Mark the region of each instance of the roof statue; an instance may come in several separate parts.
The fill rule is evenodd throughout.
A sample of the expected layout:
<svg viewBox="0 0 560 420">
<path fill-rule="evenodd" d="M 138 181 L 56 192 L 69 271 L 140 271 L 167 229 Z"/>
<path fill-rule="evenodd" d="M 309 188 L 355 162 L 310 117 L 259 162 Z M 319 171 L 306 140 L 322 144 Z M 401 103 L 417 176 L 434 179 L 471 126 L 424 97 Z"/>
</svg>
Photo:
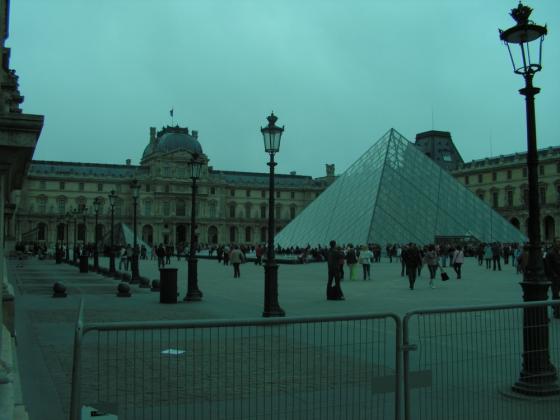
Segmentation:
<svg viewBox="0 0 560 420">
<path fill-rule="evenodd" d="M 418 244 L 433 243 L 436 236 L 471 236 L 483 242 L 523 242 L 527 239 L 522 233 L 417 148 L 394 129 L 390 129 L 330 186 L 277 235 L 275 241 L 280 247 L 326 244 L 333 239 L 342 244 L 347 243 L 359 244 L 376 243 L 380 244 L 414 242 Z"/>
</svg>

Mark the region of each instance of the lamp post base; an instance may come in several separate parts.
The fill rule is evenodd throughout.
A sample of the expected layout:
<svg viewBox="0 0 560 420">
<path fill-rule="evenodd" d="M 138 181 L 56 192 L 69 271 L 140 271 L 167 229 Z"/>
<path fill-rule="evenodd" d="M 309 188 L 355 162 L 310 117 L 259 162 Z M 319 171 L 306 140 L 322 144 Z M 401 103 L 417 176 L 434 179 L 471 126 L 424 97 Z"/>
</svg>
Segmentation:
<svg viewBox="0 0 560 420">
<path fill-rule="evenodd" d="M 265 297 L 264 308 L 262 316 L 265 317 L 285 317 L 285 311 L 279 306 L 278 299 L 277 277 L 278 271 L 278 265 L 273 261 L 269 262 L 268 259 L 264 266 L 265 274 Z"/>
<path fill-rule="evenodd" d="M 183 300 L 191 302 L 196 301 L 201 301 L 203 294 L 198 288 L 197 267 L 197 259 L 193 257 L 189 257 L 188 264 L 187 294 Z"/>
</svg>

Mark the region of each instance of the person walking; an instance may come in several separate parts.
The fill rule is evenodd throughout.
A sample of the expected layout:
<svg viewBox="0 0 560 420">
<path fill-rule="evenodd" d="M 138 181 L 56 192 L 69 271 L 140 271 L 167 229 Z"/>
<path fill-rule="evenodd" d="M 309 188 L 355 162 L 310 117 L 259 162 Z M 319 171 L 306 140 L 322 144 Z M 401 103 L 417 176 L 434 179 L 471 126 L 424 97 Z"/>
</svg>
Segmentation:
<svg viewBox="0 0 560 420">
<path fill-rule="evenodd" d="M 462 265 L 464 262 L 464 253 L 461 246 L 458 246 L 454 252 L 453 256 L 452 261 L 453 268 L 457 275 L 457 279 L 461 279 L 461 269 Z"/>
<path fill-rule="evenodd" d="M 244 260 L 244 256 L 238 245 L 234 245 L 233 249 L 230 254 L 229 259 L 233 266 L 234 272 L 234 278 L 239 278 L 240 276 L 240 265 Z"/>
<path fill-rule="evenodd" d="M 552 247 L 547 253 L 545 260 L 545 264 L 546 272 L 548 279 L 551 283 L 552 297 L 553 300 L 560 300 L 560 243 L 557 239 L 553 243 Z M 553 314 L 554 318 L 560 318 L 560 301 L 557 305 L 553 306 Z"/>
<path fill-rule="evenodd" d="M 421 263 L 421 256 L 419 251 L 417 247 L 414 243 L 409 243 L 408 247 L 402 251 L 402 258 L 406 267 L 406 271 L 409 281 L 409 286 L 410 290 L 413 290 L 417 275 L 417 270 Z"/>
<path fill-rule="evenodd" d="M 486 269 L 491 269 L 492 253 L 492 248 L 490 244 L 486 244 L 484 248 L 484 259 L 486 263 Z"/>
<path fill-rule="evenodd" d="M 500 260 L 501 256 L 501 247 L 499 242 L 495 242 L 492 246 L 492 253 L 493 267 L 493 271 L 496 271 L 496 267 L 498 267 L 498 271 L 501 271 L 501 264 Z"/>
<path fill-rule="evenodd" d="M 128 245 L 127 243 L 126 252 L 125 271 L 128 271 L 130 265 L 131 266 L 132 266 L 132 262 L 134 251 L 134 250 L 129 243 Z"/>
<path fill-rule="evenodd" d="M 355 276 L 356 266 L 358 261 L 357 257 L 356 252 L 352 244 L 349 244 L 346 253 L 346 262 L 349 268 L 349 279 L 352 280 L 356 280 Z"/>
<path fill-rule="evenodd" d="M 230 249 L 229 245 L 226 244 L 224 247 L 223 252 L 223 264 L 227 266 L 228 264 L 229 266 L 229 261 L 231 249 Z"/>
<path fill-rule="evenodd" d="M 255 254 L 256 258 L 255 261 L 255 265 L 262 265 L 263 247 L 259 244 L 258 244 L 255 250 Z"/>
<path fill-rule="evenodd" d="M 363 272 L 363 280 L 371 280 L 370 273 L 370 264 L 372 260 L 373 256 L 373 253 L 368 249 L 367 245 L 362 245 L 358 259 L 359 264 L 363 265 L 362 266 Z"/>
<path fill-rule="evenodd" d="M 165 266 L 165 248 L 164 248 L 162 243 L 160 243 L 156 250 L 156 254 L 158 261 L 158 269 L 160 268 L 164 268 Z"/>
<path fill-rule="evenodd" d="M 425 255 L 425 260 L 429 270 L 430 277 L 429 281 L 429 285 L 432 289 L 435 288 L 434 281 L 438 265 L 438 257 L 434 245 L 430 245 Z"/>
<path fill-rule="evenodd" d="M 330 247 L 327 253 L 328 279 L 326 295 L 327 295 L 327 300 L 343 300 L 345 299 L 340 286 L 340 259 L 344 260 L 344 254 L 337 248 L 336 241 L 331 240 L 329 244 Z M 334 280 L 334 286 L 332 285 Z"/>
</svg>

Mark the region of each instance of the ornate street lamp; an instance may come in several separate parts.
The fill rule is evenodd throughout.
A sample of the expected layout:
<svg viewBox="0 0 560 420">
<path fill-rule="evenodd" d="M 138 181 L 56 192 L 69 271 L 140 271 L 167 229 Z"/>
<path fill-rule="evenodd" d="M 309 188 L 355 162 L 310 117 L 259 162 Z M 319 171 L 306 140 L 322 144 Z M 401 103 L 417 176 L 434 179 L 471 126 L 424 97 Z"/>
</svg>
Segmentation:
<svg viewBox="0 0 560 420">
<path fill-rule="evenodd" d="M 278 283 L 277 281 L 278 267 L 274 258 L 275 213 L 274 170 L 276 163 L 273 156 L 279 151 L 281 137 L 285 127 L 281 128 L 275 125 L 277 118 L 273 113 L 267 118 L 268 122 L 268 126 L 260 129 L 263 136 L 265 152 L 269 153 L 270 159 L 268 166 L 270 167 L 269 178 L 269 208 L 267 258 L 264 269 L 265 275 L 264 308 L 263 317 L 276 317 L 285 316 L 285 313 L 279 305 L 278 300 Z"/>
<path fill-rule="evenodd" d="M 93 203 L 95 215 L 94 239 L 95 243 L 94 250 L 94 271 L 98 271 L 99 267 L 99 263 L 98 258 L 99 258 L 98 253 L 99 240 L 98 235 L 98 217 L 100 209 L 101 203 L 99 197 L 95 198 Z"/>
<path fill-rule="evenodd" d="M 529 241 L 528 262 L 521 283 L 524 301 L 542 301 L 547 299 L 549 285 L 544 272 L 540 230 L 540 215 L 538 191 L 538 165 L 534 97 L 541 90 L 532 84 L 534 74 L 541 70 L 542 44 L 548 28 L 536 24 L 529 19 L 532 9 L 520 3 L 517 8 L 511 10 L 511 16 L 516 21 L 516 25 L 504 31 L 500 30 L 500 39 L 506 44 L 515 73 L 524 76 L 525 87 L 518 91 L 526 98 L 527 138 L 528 198 L 529 215 L 528 232 Z M 523 333 L 523 364 L 518 381 L 512 387 L 513 391 L 527 395 L 542 396 L 552 395 L 560 393 L 560 388 L 557 382 L 557 371 L 550 361 L 549 346 L 549 320 L 546 306 L 541 307 L 524 309 Z"/>
<path fill-rule="evenodd" d="M 72 214 L 74 225 L 74 233 L 73 254 L 73 262 L 76 263 L 77 259 L 76 251 L 77 249 L 77 218 L 79 213 L 79 209 L 74 209 L 72 210 Z"/>
<path fill-rule="evenodd" d="M 187 293 L 183 301 L 200 301 L 203 295 L 198 287 L 197 266 L 196 249 L 197 245 L 195 229 L 196 217 L 195 213 L 196 207 L 196 195 L 197 187 L 196 182 L 200 177 L 203 163 L 198 154 L 194 153 L 190 162 L 190 177 L 192 181 L 191 217 L 190 236 L 190 243 L 188 263 L 188 276 Z"/>
<path fill-rule="evenodd" d="M 131 279 L 131 283 L 139 283 L 139 262 L 138 257 L 139 255 L 137 241 L 137 204 L 139 196 L 140 188 L 140 184 L 135 178 L 131 183 L 130 187 L 132 192 L 133 204 L 133 252 L 131 269 L 132 271 Z"/>
<path fill-rule="evenodd" d="M 115 264 L 114 243 L 114 209 L 117 197 L 114 190 L 112 190 L 109 195 L 109 202 L 111 210 L 111 226 L 110 231 L 111 239 L 110 237 L 109 268 L 109 274 L 116 274 Z"/>
</svg>

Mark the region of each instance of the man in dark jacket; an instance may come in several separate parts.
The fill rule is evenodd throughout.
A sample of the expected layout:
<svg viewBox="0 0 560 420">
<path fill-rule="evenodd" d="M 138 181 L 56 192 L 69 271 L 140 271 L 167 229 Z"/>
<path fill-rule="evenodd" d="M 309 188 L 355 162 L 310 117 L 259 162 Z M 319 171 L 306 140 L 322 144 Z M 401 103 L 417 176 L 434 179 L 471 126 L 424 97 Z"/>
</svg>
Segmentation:
<svg viewBox="0 0 560 420">
<path fill-rule="evenodd" d="M 343 260 L 344 256 L 337 248 L 335 240 L 331 240 L 329 244 L 330 248 L 327 253 L 328 271 L 327 298 L 329 300 L 344 300 L 344 297 L 340 287 L 340 271 L 339 262 L 342 257 Z M 332 285 L 334 279 L 335 284 L 333 287 Z"/>
<path fill-rule="evenodd" d="M 406 267 L 407 275 L 409 279 L 409 284 L 410 290 L 414 290 L 415 279 L 416 281 L 418 267 L 422 265 L 422 258 L 419 250 L 415 243 L 410 243 L 408 247 L 404 250 L 402 255 L 403 261 Z"/>
<path fill-rule="evenodd" d="M 546 266 L 546 271 L 548 279 L 551 283 L 552 295 L 553 300 L 560 300 L 560 242 L 554 241 L 552 249 L 550 249 L 546 256 L 545 262 Z M 555 318 L 560 318 L 560 306 L 554 306 L 553 310 L 553 314 Z"/>
</svg>

